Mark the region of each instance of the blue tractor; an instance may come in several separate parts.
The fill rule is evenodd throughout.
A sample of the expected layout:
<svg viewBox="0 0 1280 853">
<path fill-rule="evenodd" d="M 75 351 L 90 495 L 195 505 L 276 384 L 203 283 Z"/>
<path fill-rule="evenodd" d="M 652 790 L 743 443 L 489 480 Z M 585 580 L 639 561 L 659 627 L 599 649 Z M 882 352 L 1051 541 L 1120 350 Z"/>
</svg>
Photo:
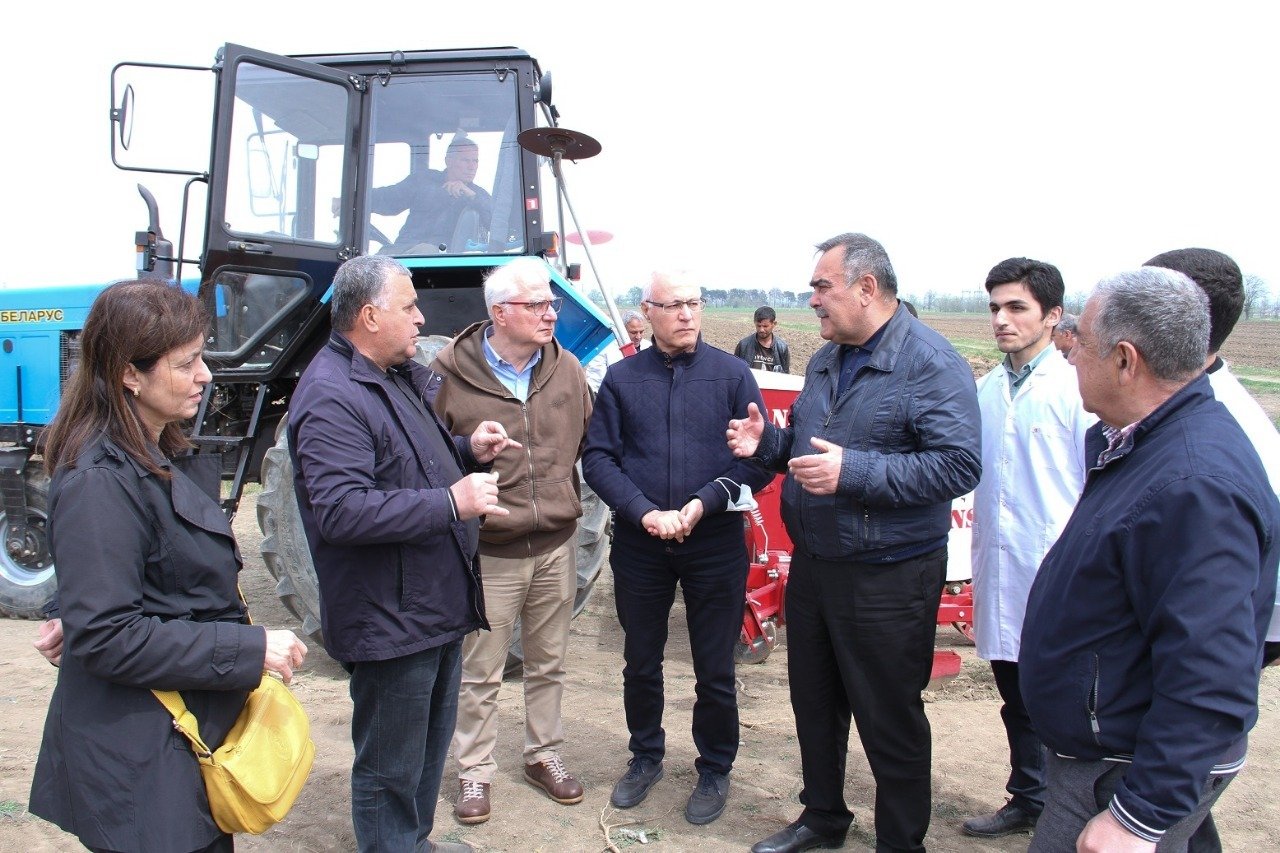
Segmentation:
<svg viewBox="0 0 1280 853">
<path fill-rule="evenodd" d="M 563 263 L 563 161 L 590 157 L 601 149 L 590 137 L 558 127 L 549 78 L 527 52 L 508 48 L 283 57 L 227 43 L 211 67 L 121 63 L 112 71 L 112 160 L 119 168 L 149 173 L 181 187 L 177 247 L 164 237 L 156 197 L 139 185 L 148 209 L 148 227 L 135 235 L 138 276 L 177 280 L 200 296 L 212 317 L 205 353 L 214 375 L 189 432 L 199 454 L 217 454 L 224 479 L 224 509 L 234 514 L 247 482 L 261 481 L 258 509 L 265 563 L 277 580 L 277 593 L 312 635 L 318 635 L 318 591 L 298 517 L 283 426 L 296 380 L 329 335 L 328 296 L 334 271 L 346 259 L 369 252 L 394 255 L 410 269 L 426 323 L 419 357 L 426 362 L 444 341 L 486 314 L 481 284 L 487 271 L 520 255 L 546 258 L 557 294 L 567 299 L 556 328 L 559 340 L 585 364 L 613 340 L 622 323 L 607 293 L 595 303 L 575 286 L 577 266 Z M 0 613 L 35 619 L 55 593 L 56 577 L 45 534 L 48 481 L 39 463 L 42 430 L 57 410 L 61 387 L 76 366 L 78 333 L 101 284 L 0 291 L 0 538 Z M 164 134 L 189 143 L 192 128 L 170 120 L 147 125 L 149 149 L 133 137 L 149 91 L 169 91 L 156 75 L 212 78 L 212 132 L 197 169 L 173 166 Z M 579 533 L 579 608 L 605 556 L 607 510 L 588 492 Z M 542 202 L 543 179 L 556 185 L 550 210 Z M 201 243 L 195 258 L 185 244 Z"/>
</svg>

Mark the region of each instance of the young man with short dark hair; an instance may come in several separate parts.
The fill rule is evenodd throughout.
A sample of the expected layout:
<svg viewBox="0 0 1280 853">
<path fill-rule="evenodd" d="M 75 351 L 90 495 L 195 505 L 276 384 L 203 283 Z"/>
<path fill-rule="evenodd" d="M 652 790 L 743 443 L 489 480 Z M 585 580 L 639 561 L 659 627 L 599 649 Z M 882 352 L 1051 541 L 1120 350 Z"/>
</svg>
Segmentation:
<svg viewBox="0 0 1280 853">
<path fill-rule="evenodd" d="M 770 306 L 762 306 L 754 312 L 755 334 L 747 336 L 740 340 L 735 350 L 735 356 L 745 361 L 754 369 L 770 372 L 790 373 L 790 359 L 788 346 L 784 340 L 774 334 L 776 326 L 776 312 Z"/>
</svg>

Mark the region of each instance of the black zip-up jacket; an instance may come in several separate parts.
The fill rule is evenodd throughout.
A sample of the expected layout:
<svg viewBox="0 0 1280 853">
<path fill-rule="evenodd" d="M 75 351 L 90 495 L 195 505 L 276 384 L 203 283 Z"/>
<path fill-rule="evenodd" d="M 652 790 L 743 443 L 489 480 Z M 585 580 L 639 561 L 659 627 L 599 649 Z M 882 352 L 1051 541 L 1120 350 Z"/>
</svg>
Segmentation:
<svg viewBox="0 0 1280 853">
<path fill-rule="evenodd" d="M 724 512 L 731 497 L 737 500 L 742 483 L 754 491 L 768 483 L 773 477 L 754 461 L 734 458 L 724 437 L 730 418 L 745 418 L 750 401 L 765 411 L 762 395 L 747 365 L 729 354 L 708 345 L 700 337 L 694 351 L 671 357 L 654 345 L 609 367 L 596 400 L 582 461 L 585 480 L 624 523 L 640 530 L 642 516 L 653 510 L 679 510 L 696 496 L 703 502 L 704 516 L 693 532 L 701 540 L 719 534 L 742 536 L 741 516 Z"/>
<path fill-rule="evenodd" d="M 1233 771 L 1243 763 L 1246 734 L 1257 718 L 1257 691 L 1263 643 L 1273 606 L 1280 547 L 1280 508 L 1253 446 L 1201 375 L 1140 422 L 1133 433 L 1131 449 L 1100 467 L 1097 459 L 1107 443 L 1100 423 L 1086 435 L 1086 458 L 1092 467 L 1073 515 L 1041 565 L 1029 596 L 1019 659 L 1020 687 L 1035 729 L 1047 747 L 1062 755 L 1089 760 L 1115 759 L 1133 761 L 1111 802 L 1110 812 L 1131 831 L 1152 842 L 1193 809 L 1212 770 Z"/>
<path fill-rule="evenodd" d="M 809 360 L 804 387 L 792 408 L 790 426 L 782 430 L 768 423 L 756 454 L 768 468 L 784 472 L 789 458 L 814 452 L 809 439 L 817 437 L 844 448 L 838 489 L 834 495 L 812 495 L 788 475 L 783 484 L 782 515 L 792 541 L 810 556 L 826 560 L 869 560 L 936 541 L 941 544 L 949 534 L 951 501 L 973 490 L 981 475 L 981 430 L 975 380 L 967 363 L 941 335 L 915 318 L 900 304 L 851 387 L 836 399 L 841 366 L 839 345 L 829 342 Z"/>
</svg>

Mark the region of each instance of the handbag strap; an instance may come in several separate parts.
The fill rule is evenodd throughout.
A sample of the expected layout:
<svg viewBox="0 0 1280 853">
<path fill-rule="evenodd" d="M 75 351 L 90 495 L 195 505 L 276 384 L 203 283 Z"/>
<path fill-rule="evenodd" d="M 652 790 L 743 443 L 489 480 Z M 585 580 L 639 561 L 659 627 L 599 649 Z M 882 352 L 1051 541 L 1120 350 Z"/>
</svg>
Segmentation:
<svg viewBox="0 0 1280 853">
<path fill-rule="evenodd" d="M 203 741 L 198 731 L 198 722 L 195 717 L 186 706 L 181 694 L 177 691 L 165 691 L 153 690 L 152 692 L 173 717 L 173 727 L 190 741 L 193 749 L 197 756 L 207 758 L 213 753 Z"/>
<path fill-rule="evenodd" d="M 151 690 L 155 696 L 172 716 L 174 728 L 181 733 L 191 742 L 194 752 L 200 757 L 210 757 L 212 752 L 203 741 L 199 733 L 197 720 L 187 707 L 179 691 L 167 691 Z M 237 592 L 244 607 L 245 619 L 252 625 L 247 602 L 238 583 Z"/>
</svg>

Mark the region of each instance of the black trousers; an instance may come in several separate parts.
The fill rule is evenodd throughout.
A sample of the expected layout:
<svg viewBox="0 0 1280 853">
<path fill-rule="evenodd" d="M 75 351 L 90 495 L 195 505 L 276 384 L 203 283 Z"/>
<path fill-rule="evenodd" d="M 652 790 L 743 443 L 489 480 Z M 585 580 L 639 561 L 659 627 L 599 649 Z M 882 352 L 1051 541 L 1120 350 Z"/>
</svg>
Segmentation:
<svg viewBox="0 0 1280 853">
<path fill-rule="evenodd" d="M 745 539 L 737 526 L 726 535 L 706 539 L 690 538 L 683 543 L 655 539 L 640 532 L 620 529 L 610 550 L 610 563 L 614 574 L 616 609 L 624 634 L 624 708 L 630 736 L 629 748 L 634 755 L 661 761 L 665 753 L 663 663 L 669 618 L 677 583 L 682 588 L 696 681 L 691 733 L 699 754 L 695 768 L 723 774 L 730 773 L 740 740 L 735 678 L 734 648 L 742 628 L 747 567 Z"/>
<path fill-rule="evenodd" d="M 1011 795 L 1010 804 L 1035 817 L 1043 811 L 1045 790 L 1044 775 L 1044 748 L 1031 722 L 1020 692 L 1018 664 L 1010 661 L 990 660 L 998 691 L 1004 702 L 1000 712 L 1009 744 L 1011 772 L 1006 787 L 1007 792 Z"/>
<path fill-rule="evenodd" d="M 805 807 L 799 822 L 824 835 L 845 833 L 854 819 L 844 800 L 845 773 L 851 717 L 855 723 L 876 784 L 875 827 L 878 851 L 923 851 L 931 807 L 931 732 L 921 696 L 931 673 L 938 604 L 946 572 L 946 548 L 893 564 L 821 561 L 795 553 L 785 596 L 790 691 L 801 755 L 804 786 L 800 798 Z"/>
</svg>

